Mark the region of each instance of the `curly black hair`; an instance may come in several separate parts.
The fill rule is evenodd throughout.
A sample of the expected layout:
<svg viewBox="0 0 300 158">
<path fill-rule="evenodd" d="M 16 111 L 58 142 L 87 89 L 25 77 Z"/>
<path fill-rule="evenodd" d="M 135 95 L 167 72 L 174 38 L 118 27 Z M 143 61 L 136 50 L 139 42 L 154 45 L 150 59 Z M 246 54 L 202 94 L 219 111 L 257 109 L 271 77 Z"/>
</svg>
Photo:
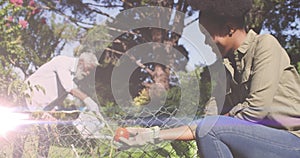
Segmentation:
<svg viewBox="0 0 300 158">
<path fill-rule="evenodd" d="M 200 10 L 202 12 L 206 12 L 211 13 L 218 16 L 229 17 L 239 17 L 243 16 L 247 13 L 249 12 L 249 11 L 252 7 L 252 0 L 189 0 L 189 2 L 192 8 L 196 10 Z"/>
</svg>

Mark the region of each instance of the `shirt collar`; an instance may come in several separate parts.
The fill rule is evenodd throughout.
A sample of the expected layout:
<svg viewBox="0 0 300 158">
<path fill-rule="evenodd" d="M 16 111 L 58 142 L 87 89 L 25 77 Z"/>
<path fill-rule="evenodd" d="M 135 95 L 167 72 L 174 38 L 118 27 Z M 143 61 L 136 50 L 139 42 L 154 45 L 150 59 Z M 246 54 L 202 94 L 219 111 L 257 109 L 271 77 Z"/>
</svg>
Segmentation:
<svg viewBox="0 0 300 158">
<path fill-rule="evenodd" d="M 241 46 L 237 49 L 240 53 L 245 54 L 250 47 L 254 40 L 257 35 L 253 30 L 250 30 L 247 34 L 245 41 L 241 44 Z"/>
</svg>

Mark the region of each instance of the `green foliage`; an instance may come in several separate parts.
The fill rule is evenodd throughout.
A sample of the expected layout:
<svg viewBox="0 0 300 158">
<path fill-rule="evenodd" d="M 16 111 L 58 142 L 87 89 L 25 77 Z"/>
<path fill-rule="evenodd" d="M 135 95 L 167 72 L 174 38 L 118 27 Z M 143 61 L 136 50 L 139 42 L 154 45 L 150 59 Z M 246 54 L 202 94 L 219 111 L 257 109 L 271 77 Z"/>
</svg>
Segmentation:
<svg viewBox="0 0 300 158">
<path fill-rule="evenodd" d="M 0 90 L 1 97 L 16 103 L 24 105 L 23 97 L 28 97 L 28 95 L 24 93 L 26 86 L 23 80 L 20 76 L 26 77 L 32 73 L 36 69 L 43 64 L 48 61 L 63 48 L 64 42 L 70 39 L 74 39 L 78 32 L 76 27 L 69 27 L 70 24 L 56 21 L 54 19 L 50 20 L 51 25 L 47 25 L 47 20 L 52 18 L 45 18 L 41 8 L 37 1 L 30 2 L 25 0 L 21 5 L 14 4 L 9 1 L 0 1 L 0 14 L 2 18 L 0 20 L 0 47 L 1 55 L 0 59 L 1 63 L 1 70 L 0 74 L 1 78 L 1 83 Z M 15 72 L 16 68 L 20 71 Z"/>
<path fill-rule="evenodd" d="M 106 102 L 105 106 L 103 107 L 102 108 L 105 115 L 106 116 L 110 118 L 113 118 L 117 120 L 120 119 L 126 115 L 126 113 L 124 113 L 124 109 L 121 109 L 123 108 L 117 105 L 113 102 Z"/>
<path fill-rule="evenodd" d="M 150 97 L 148 91 L 145 89 L 144 89 L 139 92 L 139 96 L 135 97 L 133 100 L 133 105 L 138 106 L 142 106 L 149 103 L 150 101 Z"/>
<path fill-rule="evenodd" d="M 21 105 L 23 100 L 18 99 L 21 97 L 28 97 L 25 92 L 26 88 L 27 90 L 27 85 L 23 83 L 23 82 L 15 72 L 13 72 L 13 68 L 11 67 L 6 67 L 8 66 L 3 67 L 3 65 L 0 65 L 0 72 L 1 76 L 0 81 L 0 99 L 1 97 L 4 101 L 5 100 L 11 104 L 13 104 L 13 103 Z M 5 105 L 3 106 L 7 106 L 9 105 Z"/>
<path fill-rule="evenodd" d="M 193 71 L 189 72 L 184 72 L 182 71 L 178 73 L 178 76 L 180 81 L 180 85 L 172 87 L 167 91 L 166 100 L 162 100 L 161 104 L 166 111 L 162 111 L 170 114 L 174 114 L 179 109 L 181 109 L 185 112 L 182 114 L 194 114 L 197 118 L 204 114 L 203 113 L 202 109 L 210 97 L 211 87 L 212 86 L 207 69 L 203 72 L 203 67 L 199 67 Z M 133 99 L 133 105 L 137 106 L 137 109 L 141 109 L 141 106 L 146 106 L 151 100 L 147 89 L 143 89 L 138 96 Z M 185 106 L 184 107 L 179 106 Z"/>
<path fill-rule="evenodd" d="M 10 64 L 11 63 L 15 63 L 16 59 L 18 57 L 18 53 L 19 54 L 25 53 L 21 45 L 22 44 L 21 37 L 21 33 L 22 27 L 18 23 L 19 19 L 14 19 L 14 17 L 13 17 L 16 13 L 21 12 L 21 7 L 14 6 L 13 4 L 8 3 L 4 3 L 2 7 L 3 7 L 0 11 L 1 17 L 5 17 L 0 19 L 0 30 L 1 28 L 0 35 L 0 46 L 1 54 L 5 57 L 1 58 L 5 61 L 1 63 L 5 65 L 5 66 Z"/>
<path fill-rule="evenodd" d="M 254 6 L 253 10 L 249 13 L 248 23 L 249 27 L 254 29 L 258 34 L 262 29 L 267 31 L 274 35 L 278 39 L 281 44 L 287 51 L 291 59 L 292 64 L 297 68 L 297 62 L 300 61 L 299 49 L 300 47 L 300 22 L 299 24 L 300 16 L 299 14 L 300 10 L 300 5 L 299 0 L 254 0 Z"/>
<path fill-rule="evenodd" d="M 24 104 L 22 99 L 29 96 L 25 93 L 25 89 L 30 88 L 43 88 L 39 87 L 27 87 L 15 69 L 20 68 L 27 78 L 34 70 L 49 60 L 54 56 L 59 54 L 67 41 L 80 41 L 81 45 L 75 51 L 75 56 L 84 51 L 92 51 L 99 55 L 108 46 L 112 46 L 111 39 L 107 36 L 108 32 L 105 27 L 96 25 L 99 15 L 106 17 L 110 17 L 110 15 L 104 12 L 103 7 L 108 8 L 113 8 L 120 7 L 120 10 L 125 9 L 142 6 L 149 6 L 156 5 L 168 7 L 174 6 L 173 1 L 129 0 L 106 0 L 99 4 L 99 0 L 91 0 L 88 5 L 86 1 L 77 1 L 63 0 L 59 1 L 39 0 L 35 0 L 36 6 L 29 6 L 29 0 L 24 0 L 23 5 L 18 6 L 13 4 L 8 0 L 0 0 L 0 75 L 0 98 L 4 98 L 16 104 Z M 254 0 L 254 8 L 248 18 L 248 25 L 259 33 L 263 29 L 269 31 L 276 37 L 287 51 L 291 58 L 291 62 L 298 68 L 300 74 L 300 54 L 299 50 L 300 46 L 299 33 L 299 0 Z M 210 96 L 210 90 L 213 85 L 206 70 L 199 69 L 190 74 L 184 73 L 177 74 L 181 79 L 181 85 L 170 89 L 167 94 L 167 101 L 163 104 L 170 112 L 182 105 L 190 105 L 185 110 L 189 113 L 198 108 L 197 116 L 201 116 L 203 106 Z M 111 87 L 110 82 L 111 72 L 113 68 L 107 63 L 117 64 L 117 58 L 106 58 L 102 66 L 107 66 L 107 69 L 101 68 L 102 71 L 97 71 L 96 78 L 97 82 L 102 82 L 96 85 L 99 90 L 97 94 L 100 101 L 105 106 L 103 110 L 106 115 L 117 119 L 125 115 L 123 107 L 116 105 L 110 91 Z M 185 150 L 196 150 L 192 148 L 187 149 L 185 144 L 181 144 L 173 143 L 173 146 L 169 145 L 159 151 L 147 153 L 135 153 L 131 156 L 141 157 L 142 156 L 154 157 L 159 153 L 160 156 L 183 157 L 189 155 Z M 134 100 L 136 106 L 141 106 L 149 102 L 149 98 L 143 90 Z M 127 49 L 142 43 L 140 39 L 133 40 L 134 36 L 130 35 L 121 40 L 128 42 Z M 181 12 L 192 13 L 185 1 L 178 1 L 177 7 Z M 35 14 L 31 13 L 38 8 L 42 11 Z M 193 92 L 200 87 L 200 95 Z M 128 156 L 128 152 L 124 152 L 124 156 Z M 137 33 L 142 30 L 133 30 Z M 180 90 L 187 89 L 184 93 Z M 20 24 L 25 21 L 29 23 Z M 183 22 L 183 18 L 178 20 Z M 189 80 L 192 78 L 197 80 Z"/>
<path fill-rule="evenodd" d="M 28 26 L 24 26 L 20 25 L 21 17 L 15 18 L 15 16 L 19 15 L 24 16 L 28 8 L 14 5 L 14 4 L 3 1 L 0 4 L 1 5 L 0 14 L 2 18 L 0 20 L 0 48 L 1 54 L 0 59 L 1 63 L 0 68 L 0 97 L 12 103 L 13 101 L 16 104 L 22 104 L 22 100 L 20 98 L 24 97 L 25 94 L 24 91 L 26 87 L 18 75 L 15 71 L 15 67 L 20 60 L 21 62 L 25 55 L 25 50 L 23 46 L 22 35 L 22 31 Z"/>
<path fill-rule="evenodd" d="M 107 46 L 113 41 L 109 38 L 111 38 L 106 27 L 102 25 L 95 25 L 87 31 L 83 37 L 80 40 L 81 45 L 78 47 L 77 48 L 75 53 L 78 55 L 85 51 L 89 51 L 94 53 L 98 55 L 98 54 L 102 54 L 102 53 Z"/>
<path fill-rule="evenodd" d="M 175 151 L 176 155 L 175 157 L 179 157 L 182 158 L 182 157 L 186 158 L 195 157 L 195 156 L 197 153 L 197 148 L 195 142 L 196 141 L 185 142 L 187 141 L 174 141 L 170 143 L 172 147 Z"/>
</svg>

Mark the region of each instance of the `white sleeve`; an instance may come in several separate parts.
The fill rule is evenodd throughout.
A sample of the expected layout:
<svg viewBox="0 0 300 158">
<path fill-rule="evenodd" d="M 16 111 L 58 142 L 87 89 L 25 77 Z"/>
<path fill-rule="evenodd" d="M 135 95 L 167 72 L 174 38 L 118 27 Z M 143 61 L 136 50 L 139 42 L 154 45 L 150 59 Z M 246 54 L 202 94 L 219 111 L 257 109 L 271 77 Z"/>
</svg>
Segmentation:
<svg viewBox="0 0 300 158">
<path fill-rule="evenodd" d="M 72 74 L 72 70 L 77 68 L 74 67 L 76 66 L 75 61 L 74 59 L 69 57 L 59 56 L 54 59 L 53 63 L 55 67 L 55 70 L 63 88 L 68 92 L 69 92 L 73 89 L 78 87 L 77 86 L 73 80 L 74 79 L 74 75 Z"/>
</svg>

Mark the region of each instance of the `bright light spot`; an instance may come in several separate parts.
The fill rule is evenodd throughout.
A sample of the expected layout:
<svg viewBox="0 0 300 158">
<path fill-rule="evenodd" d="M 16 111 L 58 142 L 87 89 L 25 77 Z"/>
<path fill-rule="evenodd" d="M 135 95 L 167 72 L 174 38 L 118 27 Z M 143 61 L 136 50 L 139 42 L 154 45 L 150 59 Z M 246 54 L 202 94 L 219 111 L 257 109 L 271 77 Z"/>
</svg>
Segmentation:
<svg viewBox="0 0 300 158">
<path fill-rule="evenodd" d="M 0 107 L 0 135 L 3 136 L 7 134 L 7 132 L 14 130 L 17 126 L 24 124 L 27 119 L 28 121 L 28 117 L 29 118 L 27 114 L 18 113 L 14 113 L 11 109 Z"/>
</svg>

